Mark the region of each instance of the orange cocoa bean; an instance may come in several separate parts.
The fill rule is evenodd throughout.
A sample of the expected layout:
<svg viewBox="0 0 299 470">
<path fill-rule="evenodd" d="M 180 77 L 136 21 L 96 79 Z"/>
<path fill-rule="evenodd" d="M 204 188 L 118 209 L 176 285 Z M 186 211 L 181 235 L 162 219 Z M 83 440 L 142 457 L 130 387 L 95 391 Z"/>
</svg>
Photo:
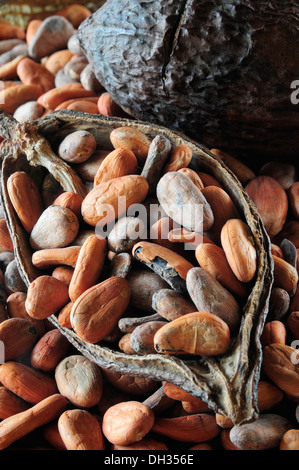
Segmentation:
<svg viewBox="0 0 299 470">
<path fill-rule="evenodd" d="M 137 158 L 140 163 L 144 163 L 146 159 L 151 142 L 151 139 L 146 135 L 140 131 L 134 128 L 124 126 L 114 129 L 110 134 L 110 139 L 115 149 L 121 147 L 126 148 L 131 150 Z"/>
<path fill-rule="evenodd" d="M 25 85 L 21 84 L 14 87 L 11 87 L 0 91 L 0 108 L 1 109 L 8 114 L 13 115 L 17 108 L 29 101 L 37 101 L 42 94 L 42 90 L 38 86 L 34 85 Z"/>
<path fill-rule="evenodd" d="M 29 285 L 25 305 L 27 313 L 32 317 L 38 319 L 45 319 L 60 310 L 69 300 L 68 287 L 62 282 L 50 276 L 44 275 L 37 278 Z"/>
<path fill-rule="evenodd" d="M 55 328 L 45 333 L 34 346 L 31 352 L 30 361 L 33 368 L 46 372 L 53 371 L 58 364 L 67 354 L 70 348 L 70 344 L 67 338 L 56 328 Z"/>
<path fill-rule="evenodd" d="M 69 296 L 72 302 L 75 302 L 81 294 L 94 285 L 98 283 L 100 275 L 103 269 L 107 251 L 107 243 L 106 239 L 97 235 L 90 235 L 83 244 L 80 251 L 69 287 Z"/>
<path fill-rule="evenodd" d="M 63 102 L 70 99 L 96 96 L 95 93 L 84 89 L 80 83 L 72 83 L 70 84 L 66 84 L 48 91 L 45 93 L 38 96 L 37 102 L 47 109 L 54 111 L 57 106 Z"/>
<path fill-rule="evenodd" d="M 4 219 L 0 219 L 0 247 L 4 249 L 6 250 L 4 251 L 13 252 L 14 250 L 14 248 L 12 240 L 10 234 L 8 230 L 7 224 L 5 219 L 3 218 Z"/>
<path fill-rule="evenodd" d="M 156 418 L 155 422 L 152 428 L 152 432 L 183 442 L 196 442 L 198 443 L 208 441 L 216 437 L 220 432 L 221 428 L 217 425 L 215 416 L 213 415 L 203 413 L 199 413 L 188 416 L 183 416 L 175 418 Z"/>
<path fill-rule="evenodd" d="M 192 354 L 206 356 L 211 356 L 223 354 L 227 349 L 230 343 L 230 333 L 229 328 L 225 322 L 215 315 L 205 312 L 194 312 L 183 316 L 172 321 L 159 329 L 155 335 L 154 340 L 155 348 L 157 352 L 167 354 Z"/>
<path fill-rule="evenodd" d="M 131 150 L 123 148 L 118 148 L 108 154 L 100 165 L 95 176 L 94 181 L 94 186 L 99 184 L 110 180 L 113 178 L 134 174 L 137 172 L 137 159 Z"/>
<path fill-rule="evenodd" d="M 46 398 L 27 410 L 23 411 L 5 419 L 0 424 L 0 450 L 9 447 L 14 442 L 20 439 L 35 430 L 59 417 L 65 409 L 67 405 L 66 399 L 61 394 L 54 394 Z"/>
<path fill-rule="evenodd" d="M 7 188 L 10 199 L 13 206 L 25 230 L 30 233 L 41 215 L 43 211 L 43 205 L 41 196 L 39 189 L 31 176 L 23 171 L 16 171 L 8 179 L 7 184 Z"/>
<path fill-rule="evenodd" d="M 64 192 L 58 196 L 53 202 L 53 205 L 57 205 L 63 207 L 64 207 L 72 211 L 76 215 L 78 219 L 81 217 L 81 207 L 83 199 L 80 195 L 72 192 Z"/>
<path fill-rule="evenodd" d="M 192 158 L 192 152 L 191 148 L 184 144 L 180 144 L 180 145 L 175 146 L 172 150 L 168 159 L 164 167 L 163 172 L 164 173 L 181 170 L 180 169 L 188 167 L 189 164 Z"/>
<path fill-rule="evenodd" d="M 46 69 L 50 72 L 55 76 L 59 70 L 63 69 L 66 64 L 70 61 L 73 56 L 73 53 L 67 49 L 63 49 L 52 53 L 47 59 L 44 65 Z"/>
<path fill-rule="evenodd" d="M 239 219 L 231 219 L 226 222 L 221 231 L 221 244 L 226 256 L 228 262 L 232 270 L 240 282 L 250 282 L 254 278 L 256 271 L 256 250 L 252 240 L 251 232 L 247 224 Z"/>
<path fill-rule="evenodd" d="M 71 313 L 71 323 L 74 330 L 81 339 L 90 343 L 97 343 L 106 337 L 116 326 L 119 319 L 127 308 L 130 297 L 130 287 L 128 281 L 124 278 L 116 277 L 112 277 L 88 289 L 82 294 L 77 299 L 74 303 Z"/>
<path fill-rule="evenodd" d="M 2 420 L 14 415 L 20 412 L 27 410 L 31 405 L 27 402 L 12 392 L 7 388 L 3 386 L 0 386 L 0 419 Z"/>
<path fill-rule="evenodd" d="M 125 213 L 130 205 L 140 203 L 146 198 L 149 189 L 148 184 L 145 178 L 139 175 L 128 175 L 116 178 L 100 184 L 94 187 L 84 199 L 82 205 L 82 215 L 85 222 L 92 226 L 102 226 L 112 222 Z M 119 208 L 119 198 L 122 198 L 124 203 Z"/>
<path fill-rule="evenodd" d="M 55 78 L 53 74 L 47 69 L 42 65 L 27 57 L 20 61 L 17 67 L 17 74 L 24 85 L 37 85 L 42 91 L 44 93 L 54 88 L 55 86 Z"/>
<path fill-rule="evenodd" d="M 105 450 L 105 443 L 100 423 L 89 411 L 78 409 L 71 409 L 73 410 L 68 410 L 62 413 L 58 421 L 58 428 L 61 437 L 67 450 L 87 450 L 92 451 L 101 450 Z"/>
<path fill-rule="evenodd" d="M 21 28 L 15 25 L 14 25 L 9 22 L 4 20 L 0 20 L 0 40 L 12 39 L 13 38 L 21 39 L 25 39 L 25 31 Z"/>
<path fill-rule="evenodd" d="M 31 322 L 22 318 L 10 318 L 5 320 L 0 323 L 0 341 L 2 341 L 4 345 L 5 351 L 5 360 L 8 361 L 13 360 L 17 360 L 26 353 L 29 352 L 36 343 L 38 339 L 38 334 L 36 330 Z"/>
<path fill-rule="evenodd" d="M 263 347 L 274 343 L 285 344 L 286 344 L 286 339 L 287 333 L 286 329 L 284 325 L 281 321 L 275 320 L 274 321 L 268 322 L 265 326 L 261 336 L 261 343 Z"/>
<path fill-rule="evenodd" d="M 123 402 L 110 407 L 105 413 L 103 417 L 102 428 L 103 433 L 110 443 L 120 445 L 129 445 L 140 440 L 146 436 L 153 427 L 155 419 L 153 411 L 145 405 L 137 401 L 129 401 L 127 402 Z"/>
<path fill-rule="evenodd" d="M 67 266 L 59 266 L 53 270 L 52 275 L 54 277 L 59 280 L 63 282 L 68 286 L 69 286 L 74 270 L 74 268 Z"/>
<path fill-rule="evenodd" d="M 33 253 L 32 257 L 32 261 L 33 265 L 40 269 L 46 269 L 50 268 L 54 266 L 65 265 L 74 268 L 76 264 L 77 260 L 81 247 L 82 246 L 70 246 L 70 247 L 39 250 Z"/>
<path fill-rule="evenodd" d="M 35 370 L 31 367 L 25 365 L 14 361 L 10 361 L 0 365 L 0 380 L 2 384 L 18 396 L 30 403 L 35 404 L 47 397 L 58 392 L 55 380 L 53 377 L 43 372 Z"/>
</svg>

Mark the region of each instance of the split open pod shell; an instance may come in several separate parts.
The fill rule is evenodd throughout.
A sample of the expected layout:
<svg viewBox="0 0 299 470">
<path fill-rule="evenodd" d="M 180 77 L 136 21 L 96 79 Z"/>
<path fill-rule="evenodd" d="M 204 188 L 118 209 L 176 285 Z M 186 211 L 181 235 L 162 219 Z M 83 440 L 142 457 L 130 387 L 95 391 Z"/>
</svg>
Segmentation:
<svg viewBox="0 0 299 470">
<path fill-rule="evenodd" d="M 191 169 L 208 173 L 218 180 L 223 188 L 230 196 L 251 232 L 257 255 L 257 267 L 255 277 L 250 285 L 251 291 L 244 304 L 240 325 L 234 333 L 229 347 L 222 355 L 210 357 L 196 356 L 171 356 L 166 354 L 128 355 L 115 349 L 97 344 L 86 343 L 71 329 L 60 326 L 55 315 L 48 318 L 69 340 L 81 353 L 102 367 L 128 374 L 149 377 L 159 381 L 166 381 L 177 385 L 203 400 L 216 412 L 230 417 L 235 424 L 251 421 L 258 416 L 257 399 L 257 385 L 259 381 L 262 357 L 260 338 L 264 326 L 273 279 L 273 263 L 270 247 L 270 241 L 256 208 L 233 173 L 226 167 L 224 163 L 203 146 L 181 134 L 153 124 L 134 120 L 83 114 L 70 111 L 59 111 L 33 122 L 22 124 L 18 123 L 4 113 L 0 115 L 0 129 L 6 138 L 1 150 L 2 156 L 1 194 L 8 228 L 13 241 L 16 258 L 20 273 L 27 286 L 42 273 L 32 265 L 32 250 L 29 243 L 29 237 L 22 227 L 11 204 L 7 189 L 7 180 L 14 171 L 23 170 L 38 178 L 40 172 L 49 173 L 57 180 L 65 191 L 75 192 L 85 197 L 86 189 L 71 166 L 64 162 L 54 153 L 55 143 L 61 141 L 66 135 L 77 130 L 87 130 L 93 134 L 98 144 L 104 148 L 113 150 L 110 139 L 110 133 L 118 127 L 127 126 L 140 130 L 152 140 L 157 134 L 166 136 L 174 147 L 179 144 L 188 145 L 192 151 Z"/>
</svg>

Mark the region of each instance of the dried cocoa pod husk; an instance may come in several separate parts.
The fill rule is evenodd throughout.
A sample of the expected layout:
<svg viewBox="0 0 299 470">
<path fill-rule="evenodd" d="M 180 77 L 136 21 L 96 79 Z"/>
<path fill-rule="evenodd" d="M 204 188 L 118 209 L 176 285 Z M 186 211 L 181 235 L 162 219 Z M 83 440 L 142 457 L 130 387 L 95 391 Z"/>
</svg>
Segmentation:
<svg viewBox="0 0 299 470">
<path fill-rule="evenodd" d="M 2 197 L 8 228 L 13 240 L 20 271 L 27 286 L 41 272 L 32 265 L 30 248 L 26 236 L 13 212 L 7 193 L 6 182 L 9 174 L 20 169 L 29 172 L 33 164 L 43 167 L 55 177 L 64 190 L 86 194 L 86 188 L 69 165 L 59 160 L 52 150 L 51 144 L 62 140 L 68 134 L 79 129 L 91 130 L 97 141 L 98 147 L 112 150 L 110 135 L 112 131 L 124 126 L 133 130 L 137 129 L 148 137 L 149 144 L 158 133 L 167 136 L 173 147 L 180 144 L 187 144 L 192 149 L 192 159 L 189 166 L 200 175 L 208 175 L 229 194 L 243 219 L 249 226 L 257 255 L 257 269 L 251 286 L 251 290 L 243 309 L 241 323 L 226 353 L 222 357 L 185 359 L 162 355 L 128 356 L 121 352 L 103 346 L 86 344 L 72 330 L 59 326 L 56 316 L 50 317 L 50 321 L 62 331 L 79 351 L 105 369 L 119 375 L 124 374 L 156 381 L 166 380 L 175 384 L 207 402 L 211 409 L 230 417 L 235 424 L 250 421 L 258 416 L 257 399 L 257 385 L 262 361 L 260 339 L 268 309 L 269 296 L 273 281 L 273 265 L 269 239 L 256 208 L 236 177 L 221 160 L 216 157 L 205 147 L 177 132 L 152 124 L 127 119 L 107 118 L 100 116 L 91 116 L 64 110 L 47 116 L 31 124 L 17 124 L 13 119 L 2 113 L 1 130 L 6 139 L 1 148 L 3 160 L 1 183 L 2 189 Z"/>
</svg>

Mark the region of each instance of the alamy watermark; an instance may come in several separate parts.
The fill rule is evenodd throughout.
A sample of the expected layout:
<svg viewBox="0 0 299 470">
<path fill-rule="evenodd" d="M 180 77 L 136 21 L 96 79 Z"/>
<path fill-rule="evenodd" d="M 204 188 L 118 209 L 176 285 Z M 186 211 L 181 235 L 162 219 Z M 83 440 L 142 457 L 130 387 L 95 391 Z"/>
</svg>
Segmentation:
<svg viewBox="0 0 299 470">
<path fill-rule="evenodd" d="M 291 94 L 291 100 L 292 104 L 297 105 L 299 104 L 299 80 L 294 80 L 291 84 L 290 88 L 293 90 L 294 90 Z"/>
<path fill-rule="evenodd" d="M 113 229 L 113 235 L 121 240 L 125 240 L 128 236 L 128 230 L 125 229 L 129 227 L 129 237 L 131 241 L 150 240 L 154 242 L 157 240 L 169 240 L 169 234 L 172 233 L 172 242 L 183 242 L 185 250 L 194 250 L 203 240 L 203 204 L 184 204 L 180 209 L 172 207 L 171 203 L 163 207 L 158 204 L 151 204 L 148 206 L 141 204 L 134 204 L 127 206 L 127 198 L 123 196 L 118 198 L 118 202 L 117 207 L 111 204 L 101 204 L 98 208 L 97 215 L 100 219 L 95 228 L 95 232 L 99 237 L 108 238 Z M 165 218 L 165 222 L 169 222 L 163 224 L 162 230 L 158 231 L 155 230 L 155 225 L 161 218 Z M 131 218 L 136 222 L 124 227 L 122 223 L 124 218 Z M 184 231 L 182 239 L 181 235 L 181 230 Z"/>
</svg>

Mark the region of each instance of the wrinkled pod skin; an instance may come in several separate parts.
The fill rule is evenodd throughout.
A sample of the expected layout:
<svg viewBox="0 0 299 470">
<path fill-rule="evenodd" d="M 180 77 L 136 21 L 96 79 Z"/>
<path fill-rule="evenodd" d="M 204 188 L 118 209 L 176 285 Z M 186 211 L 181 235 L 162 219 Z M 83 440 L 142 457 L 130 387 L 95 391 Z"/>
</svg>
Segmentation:
<svg viewBox="0 0 299 470">
<path fill-rule="evenodd" d="M 159 124 L 180 131 L 211 148 L 216 146 L 249 157 L 254 151 L 264 157 L 283 154 L 295 158 L 299 138 L 295 129 L 298 124 L 298 114 L 290 98 L 292 91 L 290 87 L 299 74 L 298 63 L 296 59 L 298 44 L 299 10 L 298 2 L 275 0 L 270 1 L 218 0 L 211 2 L 207 0 L 173 0 L 140 2 L 136 0 L 109 0 L 95 13 L 81 24 L 79 31 L 79 42 L 97 77 L 116 102 L 135 118 Z"/>
</svg>

